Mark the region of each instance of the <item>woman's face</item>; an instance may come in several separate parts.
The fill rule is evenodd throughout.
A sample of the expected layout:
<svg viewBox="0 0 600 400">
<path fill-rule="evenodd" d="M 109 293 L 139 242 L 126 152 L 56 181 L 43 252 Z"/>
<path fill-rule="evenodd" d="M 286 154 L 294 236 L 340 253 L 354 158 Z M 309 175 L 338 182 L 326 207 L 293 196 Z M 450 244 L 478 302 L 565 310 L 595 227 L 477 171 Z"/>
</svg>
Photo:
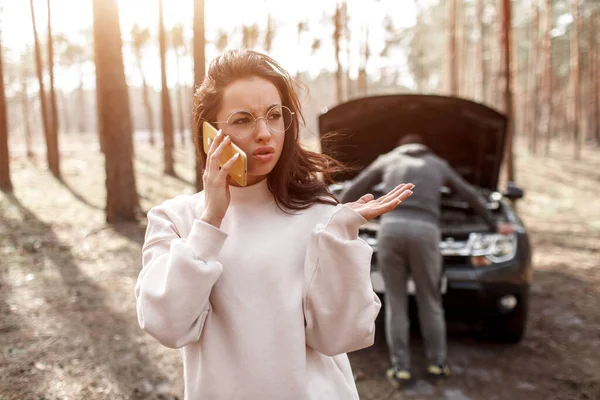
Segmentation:
<svg viewBox="0 0 600 400">
<path fill-rule="evenodd" d="M 232 141 L 246 153 L 248 159 L 247 172 L 248 170 L 247 184 L 252 185 L 267 177 L 277 163 L 281 155 L 285 137 L 286 124 L 292 117 L 288 109 L 282 107 L 282 101 L 276 86 L 268 80 L 257 77 L 245 79 L 239 79 L 227 86 L 223 92 L 222 103 L 216 117 L 217 127 L 230 137 Z"/>
</svg>

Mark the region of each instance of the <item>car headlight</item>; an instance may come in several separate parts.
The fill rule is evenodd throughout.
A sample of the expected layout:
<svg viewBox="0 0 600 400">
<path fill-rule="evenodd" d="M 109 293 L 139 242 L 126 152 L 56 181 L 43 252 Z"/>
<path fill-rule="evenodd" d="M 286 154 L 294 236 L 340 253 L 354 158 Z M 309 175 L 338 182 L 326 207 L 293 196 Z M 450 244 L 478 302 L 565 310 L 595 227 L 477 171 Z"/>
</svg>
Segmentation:
<svg viewBox="0 0 600 400">
<path fill-rule="evenodd" d="M 475 235 L 469 239 L 473 241 L 471 254 L 473 264 L 477 266 L 486 265 L 493 263 L 499 263 L 507 261 L 515 257 L 517 245 L 516 235 L 512 234 L 507 235 L 499 234 L 471 234 Z M 484 261 L 489 259 L 489 262 Z"/>
</svg>

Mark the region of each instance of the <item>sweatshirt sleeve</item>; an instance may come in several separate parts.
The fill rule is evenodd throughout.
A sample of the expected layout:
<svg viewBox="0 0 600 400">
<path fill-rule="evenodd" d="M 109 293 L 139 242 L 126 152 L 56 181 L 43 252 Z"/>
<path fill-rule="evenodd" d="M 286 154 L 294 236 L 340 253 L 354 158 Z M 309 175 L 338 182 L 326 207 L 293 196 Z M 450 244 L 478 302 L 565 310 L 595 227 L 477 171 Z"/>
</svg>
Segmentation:
<svg viewBox="0 0 600 400">
<path fill-rule="evenodd" d="M 373 345 L 375 330 L 375 320 L 381 307 L 381 302 L 372 288 L 370 273 L 372 250 L 368 244 L 358 237 L 358 229 L 365 222 L 364 218 L 347 206 L 339 205 L 326 225 L 318 225 L 312 233 L 308 247 L 305 264 L 305 279 L 307 283 L 304 295 L 304 312 L 306 325 L 305 329 L 307 345 L 317 351 L 329 356 L 355 351 Z"/>
<path fill-rule="evenodd" d="M 209 298 L 212 288 L 222 273 L 222 265 L 216 260 L 227 236 L 224 232 L 211 225 L 195 219 L 189 235 L 186 239 L 180 238 L 174 219 L 178 220 L 176 214 L 164 204 L 151 210 L 148 214 L 148 223 L 145 241 L 142 251 L 143 266 L 135 287 L 138 320 L 140 327 L 167 347 L 178 348 L 199 340 L 206 317 L 211 310 Z"/>
<path fill-rule="evenodd" d="M 478 215 L 485 219 L 491 230 L 495 231 L 497 228 L 496 222 L 478 193 L 472 188 L 470 184 L 466 181 L 449 166 L 445 162 L 447 184 L 461 196 L 464 200 L 468 202 Z"/>
</svg>

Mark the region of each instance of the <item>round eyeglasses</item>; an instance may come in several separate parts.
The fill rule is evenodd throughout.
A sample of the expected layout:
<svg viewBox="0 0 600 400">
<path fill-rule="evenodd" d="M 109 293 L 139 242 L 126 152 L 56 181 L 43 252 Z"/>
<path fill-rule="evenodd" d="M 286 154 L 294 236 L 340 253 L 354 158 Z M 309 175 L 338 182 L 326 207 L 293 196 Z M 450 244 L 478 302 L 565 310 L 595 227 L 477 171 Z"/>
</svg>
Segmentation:
<svg viewBox="0 0 600 400">
<path fill-rule="evenodd" d="M 250 111 L 236 111 L 230 114 L 227 121 L 217 121 L 212 123 L 217 124 L 227 124 L 225 133 L 229 134 L 241 139 L 249 137 L 254 131 L 259 119 L 264 119 L 269 130 L 274 133 L 278 134 L 283 133 L 290 128 L 295 113 L 285 106 L 277 105 L 269 109 L 265 116 L 256 118 Z"/>
</svg>

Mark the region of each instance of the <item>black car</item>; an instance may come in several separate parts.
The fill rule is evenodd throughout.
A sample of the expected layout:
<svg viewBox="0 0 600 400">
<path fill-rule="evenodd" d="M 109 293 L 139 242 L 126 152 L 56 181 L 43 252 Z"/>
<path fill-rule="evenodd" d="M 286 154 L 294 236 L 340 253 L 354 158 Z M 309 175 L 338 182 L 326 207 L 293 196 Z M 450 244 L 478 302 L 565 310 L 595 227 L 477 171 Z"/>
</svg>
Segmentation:
<svg viewBox="0 0 600 400">
<path fill-rule="evenodd" d="M 446 188 L 442 188 L 442 205 L 440 249 L 443 256 L 444 277 L 442 285 L 446 315 L 478 324 L 489 337 L 502 342 L 515 343 L 520 341 L 525 331 L 532 274 L 530 241 L 527 232 L 513 205 L 524 194 L 521 189 L 510 183 L 500 192 L 498 184 L 505 143 L 508 120 L 505 116 L 484 105 L 460 98 L 428 95 L 390 95 L 362 98 L 341 104 L 319 116 L 319 130 L 323 141 L 322 152 L 334 156 L 353 169 L 334 176 L 335 182 L 330 188 L 336 194 L 342 190 L 345 183 L 379 156 L 392 150 L 403 135 L 410 133 L 419 133 L 434 153 L 448 161 L 451 166 L 477 189 L 498 221 L 510 222 L 516 231 L 510 235 L 502 235 L 491 232 L 483 219 L 475 213 L 466 202 Z M 377 235 L 379 222 L 375 220 L 363 226 L 359 235 L 375 249 L 372 260 L 372 279 L 376 292 L 383 293 L 385 289 L 377 263 Z M 414 293 L 414 284 L 409 280 L 409 293 Z M 376 195 L 380 189 L 376 187 L 372 190 Z"/>
</svg>

